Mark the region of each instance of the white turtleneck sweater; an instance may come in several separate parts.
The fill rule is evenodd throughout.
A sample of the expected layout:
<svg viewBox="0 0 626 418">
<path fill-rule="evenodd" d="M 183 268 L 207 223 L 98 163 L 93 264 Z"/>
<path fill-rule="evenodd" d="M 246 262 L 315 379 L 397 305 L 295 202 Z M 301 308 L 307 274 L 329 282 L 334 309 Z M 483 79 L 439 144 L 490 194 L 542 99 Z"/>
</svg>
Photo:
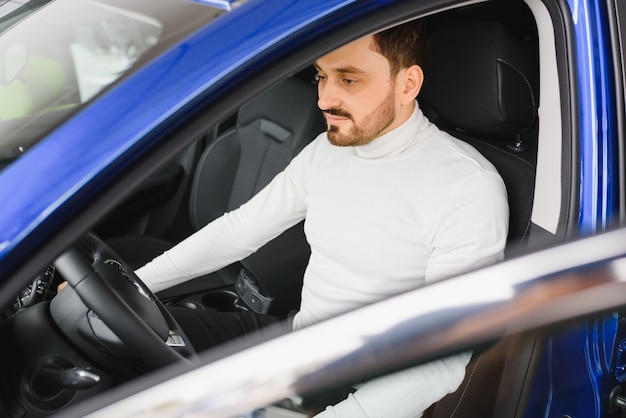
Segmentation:
<svg viewBox="0 0 626 418">
<path fill-rule="evenodd" d="M 429 122 L 417 106 L 410 118 L 399 127 L 365 145 L 353 147 L 331 146 L 324 132 L 304 149 L 270 184 L 244 205 L 214 221 L 136 272 L 154 292 L 219 269 L 247 256 L 288 228 L 305 219 L 305 233 L 311 248 L 311 255 L 304 277 L 301 307 L 294 319 L 293 328 L 300 328 L 341 313 L 463 271 L 492 263 L 502 258 L 508 229 L 508 209 L 505 186 L 494 167 L 471 146 L 448 135 Z M 423 410 L 460 385 L 470 354 L 465 354 L 411 369 L 367 383 L 346 400 L 322 413 L 323 417 L 420 417 Z"/>
</svg>

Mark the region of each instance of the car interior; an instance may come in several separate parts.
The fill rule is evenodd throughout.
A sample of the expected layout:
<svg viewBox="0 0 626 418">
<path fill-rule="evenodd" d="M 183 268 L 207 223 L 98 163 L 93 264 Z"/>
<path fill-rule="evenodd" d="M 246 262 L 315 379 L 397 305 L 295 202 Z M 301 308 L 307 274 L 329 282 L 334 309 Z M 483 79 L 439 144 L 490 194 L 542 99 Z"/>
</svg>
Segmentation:
<svg viewBox="0 0 626 418">
<path fill-rule="evenodd" d="M 493 1 L 429 15 L 431 57 L 425 69 L 425 82 L 418 98 L 419 105 L 431 121 L 454 136 L 473 145 L 495 165 L 506 184 L 511 213 L 506 257 L 514 257 L 544 244 L 543 234 L 531 225 L 536 182 L 539 133 L 539 103 L 540 87 L 539 36 L 533 14 L 523 1 L 506 2 Z M 317 92 L 312 67 L 305 67 L 247 103 L 217 127 L 211 126 L 188 148 L 93 228 L 93 233 L 106 243 L 104 251 L 100 242 L 89 237 L 82 243 L 96 253 L 112 251 L 132 269 L 136 269 L 224 213 L 236 208 L 258 192 L 326 127 L 317 106 Z M 302 227 L 299 223 L 247 258 L 216 272 L 157 293 L 163 304 L 222 311 L 249 310 L 284 317 L 298 307 L 303 274 L 310 252 Z M 461 409 L 471 416 L 498 417 L 515 416 L 507 399 L 521 399 L 533 379 L 528 371 L 540 355 L 541 335 L 532 334 L 501 340 L 475 353 L 462 386 L 428 410 L 426 417 L 451 417 L 453 411 Z M 35 304 L 30 299 L 39 282 L 47 280 L 44 272 L 18 299 L 17 309 Z M 41 301 L 54 296 L 55 283 L 47 283 Z M 130 378 L 117 369 L 110 385 Z M 95 358 L 103 356 L 90 348 L 83 348 Z M 58 399 L 54 407 L 68 400 Z M 75 338 L 84 338 L 78 330 Z"/>
</svg>

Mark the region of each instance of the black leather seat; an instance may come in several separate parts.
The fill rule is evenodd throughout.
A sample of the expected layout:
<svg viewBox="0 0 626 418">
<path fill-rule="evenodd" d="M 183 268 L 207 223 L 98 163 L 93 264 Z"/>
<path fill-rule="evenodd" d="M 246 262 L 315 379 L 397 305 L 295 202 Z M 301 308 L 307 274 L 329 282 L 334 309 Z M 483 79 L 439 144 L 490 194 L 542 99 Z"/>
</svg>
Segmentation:
<svg viewBox="0 0 626 418">
<path fill-rule="evenodd" d="M 438 23 L 431 36 L 431 57 L 425 72 L 425 82 L 418 98 L 426 113 L 435 123 L 455 136 L 470 143 L 494 164 L 506 184 L 509 199 L 510 219 L 507 254 L 522 250 L 527 241 L 530 224 L 536 166 L 536 139 L 538 96 L 538 58 L 536 49 L 507 31 L 502 24 L 494 20 L 481 20 L 453 15 Z"/>
<path fill-rule="evenodd" d="M 265 186 L 313 139 L 325 129 L 325 123 L 317 105 L 316 87 L 311 83 L 295 77 L 291 77 L 243 106 L 238 113 L 236 127 L 217 138 L 201 155 L 194 177 L 190 200 L 190 217 L 193 228 L 197 230 L 228 211 L 236 208 L 248 200 Z M 216 273 L 193 280 L 163 292 L 159 295 L 164 298 L 237 283 L 237 290 L 247 307 L 256 311 L 281 315 L 298 306 L 303 273 L 309 258 L 310 250 L 300 222 L 249 257 Z M 130 236 L 113 239 L 108 242 L 117 253 L 136 269 L 171 247 L 173 243 L 158 238 L 142 236 Z"/>
<path fill-rule="evenodd" d="M 510 211 L 510 224 L 507 251 L 508 256 L 523 249 L 527 241 L 531 217 L 535 173 L 538 94 L 538 61 L 536 48 L 508 32 L 504 26 L 495 20 L 484 20 L 453 15 L 437 23 L 431 37 L 431 59 L 426 71 L 424 86 L 419 99 L 427 115 L 442 128 L 459 138 L 470 143 L 491 161 L 501 174 L 507 188 Z M 517 403 L 531 375 L 527 372 L 540 351 L 540 336 L 531 334 L 506 338 L 482 351 L 475 352 L 463 382 L 458 390 L 435 404 L 423 415 L 427 418 L 460 418 L 464 417 L 499 418 L 518 416 Z"/>
</svg>

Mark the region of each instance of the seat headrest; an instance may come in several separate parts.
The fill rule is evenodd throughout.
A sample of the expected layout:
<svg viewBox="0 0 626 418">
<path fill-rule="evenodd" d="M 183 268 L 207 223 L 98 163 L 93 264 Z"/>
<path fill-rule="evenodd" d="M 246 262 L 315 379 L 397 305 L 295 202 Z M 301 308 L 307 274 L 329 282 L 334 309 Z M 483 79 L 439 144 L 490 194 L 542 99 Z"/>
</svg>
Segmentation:
<svg viewBox="0 0 626 418">
<path fill-rule="evenodd" d="M 452 127 L 472 133 L 502 135 L 513 135 L 532 129 L 537 117 L 538 93 L 538 59 L 530 47 L 510 33 L 497 21 L 476 19 L 458 16 L 450 16 L 438 23 L 431 34 L 430 42 L 431 56 L 425 71 L 425 79 L 418 100 L 429 106 Z"/>
</svg>

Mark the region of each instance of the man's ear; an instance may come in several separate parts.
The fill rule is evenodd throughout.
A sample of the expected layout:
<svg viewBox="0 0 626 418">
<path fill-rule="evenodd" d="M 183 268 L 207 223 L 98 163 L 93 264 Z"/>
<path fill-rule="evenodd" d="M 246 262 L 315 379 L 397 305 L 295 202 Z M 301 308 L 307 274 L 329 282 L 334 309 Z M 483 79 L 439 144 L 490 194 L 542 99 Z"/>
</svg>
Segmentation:
<svg viewBox="0 0 626 418">
<path fill-rule="evenodd" d="M 422 68 L 417 65 L 413 65 L 402 70 L 401 69 L 402 76 L 403 88 L 401 94 L 401 101 L 403 105 L 409 104 L 415 100 L 423 84 L 424 76 Z"/>
</svg>

